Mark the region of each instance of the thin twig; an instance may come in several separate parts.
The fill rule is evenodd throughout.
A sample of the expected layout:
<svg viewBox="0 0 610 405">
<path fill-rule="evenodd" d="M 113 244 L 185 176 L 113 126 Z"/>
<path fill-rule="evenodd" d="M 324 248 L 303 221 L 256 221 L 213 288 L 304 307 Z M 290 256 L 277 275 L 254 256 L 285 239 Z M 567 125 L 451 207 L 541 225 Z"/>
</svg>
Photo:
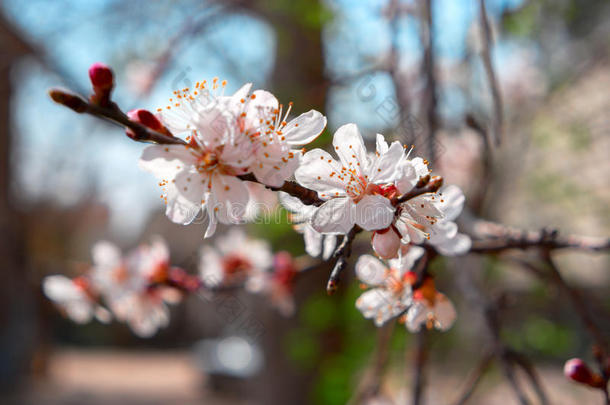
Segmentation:
<svg viewBox="0 0 610 405">
<path fill-rule="evenodd" d="M 482 357 L 478 364 L 476 368 L 471 374 L 461 394 L 455 402 L 455 405 L 464 405 L 470 398 L 474 392 L 483 376 L 489 368 L 494 358 L 494 352 L 489 352 Z"/>
<path fill-rule="evenodd" d="M 326 289 L 328 294 L 331 295 L 337 291 L 341 274 L 347 265 L 347 259 L 350 257 L 352 249 L 352 244 L 357 234 L 362 232 L 362 228 L 356 225 L 344 236 L 341 245 L 337 248 L 333 254 L 332 259 L 336 260 L 335 264 L 328 280 Z"/>
<path fill-rule="evenodd" d="M 438 176 L 434 176 L 428 180 L 424 179 L 420 179 L 420 182 L 410 191 L 400 196 L 393 198 L 391 202 L 395 206 L 426 193 L 433 193 L 437 191 L 441 188 L 443 183 L 443 179 Z"/>
<path fill-rule="evenodd" d="M 508 249 L 516 249 L 543 248 L 552 250 L 559 249 L 572 248 L 596 252 L 610 250 L 610 238 L 605 238 L 571 235 L 561 235 L 558 231 L 554 230 L 543 229 L 539 231 L 530 231 L 517 229 L 489 221 L 476 219 L 473 224 L 468 224 L 475 238 L 481 238 L 478 240 L 473 240 L 472 246 L 470 251 L 477 253 L 498 253 Z"/>
<path fill-rule="evenodd" d="M 423 396 L 426 383 L 426 365 L 428 358 L 428 348 L 427 342 L 428 332 L 426 328 L 422 328 L 422 330 L 416 334 L 416 348 L 414 366 L 414 385 L 412 395 L 412 405 L 420 405 L 424 403 Z"/>
<path fill-rule="evenodd" d="M 183 140 L 176 137 L 166 135 L 148 128 L 140 124 L 130 120 L 115 103 L 111 102 L 106 108 L 89 102 L 78 95 L 61 89 L 52 89 L 49 93 L 52 99 L 56 102 L 69 108 L 78 113 L 84 113 L 104 119 L 122 127 L 131 129 L 135 135 L 133 139 L 137 141 L 150 142 L 154 142 L 160 144 L 188 144 Z"/>
<path fill-rule="evenodd" d="M 374 354 L 371 361 L 371 365 L 365 373 L 348 404 L 349 405 L 359 405 L 368 399 L 373 397 L 379 394 L 383 378 L 389 357 L 391 339 L 396 322 L 388 322 L 377 330 L 377 342 Z"/>
</svg>

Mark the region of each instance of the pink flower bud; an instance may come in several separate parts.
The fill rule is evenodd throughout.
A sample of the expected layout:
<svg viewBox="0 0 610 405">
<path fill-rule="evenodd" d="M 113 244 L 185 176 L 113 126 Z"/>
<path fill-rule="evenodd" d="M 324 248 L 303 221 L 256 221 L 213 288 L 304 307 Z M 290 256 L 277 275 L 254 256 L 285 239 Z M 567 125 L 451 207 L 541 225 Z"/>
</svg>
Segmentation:
<svg viewBox="0 0 610 405">
<path fill-rule="evenodd" d="M 390 227 L 379 231 L 374 231 L 372 238 L 372 245 L 375 252 L 380 258 L 385 259 L 390 259 L 396 257 L 401 244 L 399 235 L 397 233 L 394 229 Z"/>
<path fill-rule="evenodd" d="M 153 130 L 158 131 L 163 131 L 164 127 L 160 121 L 154 114 L 147 110 L 143 109 L 135 109 L 128 112 L 127 115 L 131 121 L 136 122 Z"/>
<path fill-rule="evenodd" d="M 106 65 L 102 63 L 97 62 L 92 65 L 89 69 L 89 76 L 92 84 L 95 90 L 109 90 L 113 87 L 114 83 L 114 75 L 111 69 Z"/>
<path fill-rule="evenodd" d="M 567 361 L 564 366 L 564 375 L 568 378 L 574 381 L 578 382 L 597 388 L 603 386 L 603 379 L 598 375 L 594 374 L 586 364 L 582 360 L 578 358 L 574 358 Z"/>
</svg>

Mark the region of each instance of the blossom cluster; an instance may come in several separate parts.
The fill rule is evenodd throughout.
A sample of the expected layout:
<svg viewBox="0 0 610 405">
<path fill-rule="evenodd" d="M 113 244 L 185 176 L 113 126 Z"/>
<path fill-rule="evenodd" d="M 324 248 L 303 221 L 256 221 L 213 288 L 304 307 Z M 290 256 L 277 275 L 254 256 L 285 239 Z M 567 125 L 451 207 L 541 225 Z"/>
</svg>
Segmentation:
<svg viewBox="0 0 610 405">
<path fill-rule="evenodd" d="M 149 245 L 142 245 L 124 255 L 110 242 L 100 241 L 92 249 L 93 265 L 85 275 L 71 279 L 62 275 L 47 276 L 43 282 L 43 292 L 60 307 L 67 316 L 77 323 L 87 323 L 94 318 L 106 324 L 113 319 L 127 323 L 134 333 L 142 337 L 150 337 L 169 323 L 169 304 L 176 304 L 188 293 L 194 293 L 204 288 L 210 291 L 221 291 L 226 288 L 238 288 L 244 286 L 248 291 L 266 296 L 277 309 L 286 316 L 291 315 L 294 310 L 292 287 L 298 271 L 292 256 L 286 252 L 278 252 L 274 256 L 267 242 L 248 238 L 243 231 L 234 229 L 216 240 L 215 247 L 205 246 L 201 247 L 200 264 L 197 276 L 191 275 L 181 268 L 170 265 L 168 246 L 158 237 Z"/>
<path fill-rule="evenodd" d="M 60 275 L 47 276 L 42 283 L 45 295 L 58 304 L 72 320 L 78 323 L 87 323 L 94 317 L 105 324 L 115 318 L 121 322 L 127 323 L 134 333 L 143 337 L 151 336 L 169 323 L 169 310 L 167 304 L 181 301 L 183 291 L 198 289 L 199 282 L 179 268 L 170 267 L 168 247 L 160 238 L 156 238 L 150 245 L 141 245 L 124 256 L 118 248 L 109 242 L 103 241 L 96 243 L 92 250 L 93 264 L 87 274 L 73 279 Z"/>
<path fill-rule="evenodd" d="M 426 159 L 412 156 L 413 150 L 396 141 L 389 143 L 382 134 L 376 134 L 374 150 L 369 151 L 356 125 L 351 123 L 337 128 L 332 140 L 332 154 L 319 148 L 306 151 L 303 147 L 315 140 L 326 127 L 326 117 L 313 109 L 294 118 L 290 116 L 292 102 L 285 109 L 269 91 L 252 89 L 251 83 L 244 85 L 232 95 L 225 95 L 226 82 L 197 82 L 194 88 L 175 91 L 168 105 L 152 113 L 146 110 L 131 110 L 126 117 L 141 126 L 127 128 L 127 136 L 143 141 L 142 127 L 155 131 L 158 143 L 144 148 L 138 166 L 158 177 L 168 218 L 177 224 L 189 225 L 202 213 L 208 219 L 204 238 L 213 236 L 219 224 L 238 224 L 252 220 L 257 214 L 256 203 L 265 188 L 278 192 L 280 203 L 290 214 L 295 230 L 303 235 L 306 252 L 313 257 L 334 261 L 358 232 L 368 231 L 375 256 L 363 255 L 356 262 L 356 274 L 368 290 L 357 300 L 356 307 L 378 326 L 394 318 L 404 321 L 411 332 L 424 327 L 445 330 L 452 325 L 456 315 L 454 307 L 446 296 L 436 290 L 434 278 L 426 272 L 414 273 L 413 269 L 427 247 L 437 253 L 450 256 L 463 254 L 471 248 L 470 237 L 459 232 L 455 221 L 462 210 L 465 196 L 455 185 L 442 186 L 442 178 L 433 177 Z M 79 322 L 85 322 L 95 317 L 106 322 L 112 316 L 129 324 L 138 335 L 150 335 L 167 323 L 167 291 L 188 292 L 191 288 L 180 284 L 186 280 L 207 289 L 244 287 L 251 292 L 265 294 L 285 314 L 293 313 L 292 286 L 299 269 L 288 253 L 273 254 L 267 242 L 249 239 L 242 231 L 232 229 L 201 250 L 200 278 L 192 279 L 183 270 L 170 267 L 167 247 L 159 240 L 146 247 L 141 247 L 124 257 L 108 243 L 99 243 L 94 249 L 94 265 L 89 275 L 72 280 L 59 276 L 48 277 L 44 284 L 46 294 L 63 306 L 70 317 Z M 114 80 L 101 64 L 90 71 L 94 92 L 91 102 L 103 107 L 109 103 Z"/>
<path fill-rule="evenodd" d="M 292 103 L 285 111 L 272 94 L 263 90 L 251 91 L 251 84 L 246 84 L 231 96 L 224 96 L 225 81 L 220 84 L 215 79 L 210 86 L 205 82 L 198 82 L 193 90 L 187 89 L 176 91 L 167 107 L 158 109 L 160 127 L 173 134 L 186 136 L 187 145 L 153 145 L 145 149 L 140 160 L 140 167 L 153 173 L 160 181 L 159 185 L 163 188 L 163 198 L 167 205 L 166 214 L 172 221 L 182 224 L 190 224 L 202 210 L 208 217 L 208 226 L 205 237 L 213 236 L 217 223 L 230 224 L 242 222 L 246 213 L 249 200 L 248 188 L 240 176 L 252 174 L 258 182 L 271 187 L 279 187 L 292 175 L 300 163 L 302 151 L 297 148 L 310 142 L 322 133 L 326 125 L 326 118 L 314 109 L 289 120 Z"/>
</svg>

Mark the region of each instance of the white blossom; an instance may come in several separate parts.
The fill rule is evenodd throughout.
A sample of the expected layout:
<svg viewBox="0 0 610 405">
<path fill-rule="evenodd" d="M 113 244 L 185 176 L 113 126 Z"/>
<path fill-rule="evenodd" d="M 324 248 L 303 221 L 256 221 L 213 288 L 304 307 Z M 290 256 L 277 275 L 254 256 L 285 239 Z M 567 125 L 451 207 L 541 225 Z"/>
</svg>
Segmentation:
<svg viewBox="0 0 610 405">
<path fill-rule="evenodd" d="M 424 249 L 413 245 L 401 258 L 388 261 L 389 268 L 376 258 L 370 255 L 364 255 L 359 258 L 356 264 L 356 274 L 360 281 L 371 288 L 362 294 L 356 301 L 356 306 L 362 313 L 365 318 L 374 320 L 376 326 L 380 326 L 392 318 L 398 316 L 407 310 L 412 302 L 412 280 L 407 277 L 416 260 L 423 255 Z"/>
<path fill-rule="evenodd" d="M 265 274 L 271 269 L 273 257 L 269 245 L 265 241 L 248 238 L 242 229 L 231 229 L 227 234 L 219 237 L 215 242 L 215 246 L 204 246 L 201 251 L 199 271 L 202 281 L 207 287 L 230 286 L 245 283 L 247 289 L 253 292 L 257 292 L 264 288 Z"/>
<path fill-rule="evenodd" d="M 60 275 L 52 275 L 44 278 L 43 283 L 43 291 L 47 297 L 56 303 L 66 314 L 71 319 L 75 322 L 83 324 L 91 321 L 94 317 L 101 322 L 105 323 L 109 322 L 112 318 L 111 314 L 97 302 L 93 292 L 90 288 L 89 282 L 85 277 L 80 277 L 73 279 Z"/>
<path fill-rule="evenodd" d="M 446 331 L 451 328 L 457 316 L 455 308 L 450 300 L 443 294 L 437 291 L 432 278 L 427 278 L 421 287 L 413 293 L 413 297 L 412 304 L 406 315 L 405 325 L 409 331 L 414 332 L 420 331 L 423 326 L 429 329 L 435 328 L 441 331 Z"/>
<path fill-rule="evenodd" d="M 295 172 L 295 177 L 301 185 L 317 192 L 319 197 L 325 201 L 314 213 L 311 222 L 314 229 L 322 233 L 345 234 L 356 224 L 366 230 L 384 229 L 391 224 L 394 213 L 394 208 L 384 192 L 383 186 L 392 185 L 396 179 L 398 164 L 403 154 L 403 146 L 397 141 L 388 146 L 382 135 L 377 135 L 377 153 L 371 158 L 367 154 L 362 137 L 355 124 L 348 124 L 339 128 L 334 135 L 333 146 L 340 161 L 335 160 L 330 154 L 320 149 L 311 150 L 304 155 L 302 163 Z"/>
<path fill-rule="evenodd" d="M 326 118 L 318 112 L 313 110 L 287 122 L 289 110 L 284 114 L 275 97 L 266 91 L 258 90 L 249 95 L 251 84 L 246 84 L 232 96 L 216 95 L 209 91 L 205 83 L 198 83 L 192 92 L 188 89 L 176 92 L 168 107 L 159 111 L 163 123 L 174 135 L 187 135 L 188 145 L 154 145 L 145 149 L 140 160 L 140 166 L 160 179 L 164 199 L 167 205 L 166 214 L 172 221 L 185 225 L 191 223 L 202 210 L 206 213 L 209 221 L 205 236 L 209 238 L 214 233 L 218 222 L 226 224 L 242 222 L 246 212 L 249 194 L 244 182 L 236 176 L 252 173 L 263 184 L 279 187 L 291 176 L 298 165 L 301 152 L 292 148 L 311 142 L 322 132 L 326 124 Z M 215 91 L 219 84 L 214 82 L 211 89 Z"/>
</svg>

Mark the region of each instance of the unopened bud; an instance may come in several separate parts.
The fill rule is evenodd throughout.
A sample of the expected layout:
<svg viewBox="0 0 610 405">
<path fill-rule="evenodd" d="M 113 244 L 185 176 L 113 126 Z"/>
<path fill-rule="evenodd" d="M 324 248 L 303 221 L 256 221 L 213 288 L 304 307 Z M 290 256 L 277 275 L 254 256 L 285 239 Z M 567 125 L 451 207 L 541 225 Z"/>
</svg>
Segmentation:
<svg viewBox="0 0 610 405">
<path fill-rule="evenodd" d="M 102 63 L 98 62 L 92 65 L 89 69 L 89 76 L 95 91 L 96 87 L 101 90 L 109 90 L 113 87 L 114 83 L 114 75 L 110 67 Z"/>
<path fill-rule="evenodd" d="M 134 109 L 127 113 L 128 118 L 132 121 L 140 124 L 150 129 L 164 134 L 168 136 L 173 136 L 161 122 L 156 115 L 149 111 L 144 109 Z M 126 135 L 133 139 L 138 139 L 135 133 L 132 129 L 128 128 L 126 130 Z"/>
<path fill-rule="evenodd" d="M 602 387 L 604 383 L 602 377 L 598 375 L 593 373 L 587 365 L 582 360 L 578 358 L 574 358 L 567 361 L 564 366 L 564 375 L 571 380 L 597 388 Z"/>
<path fill-rule="evenodd" d="M 79 113 L 86 111 L 87 107 L 87 102 L 80 97 L 74 94 L 58 89 L 52 89 L 48 92 L 53 101 L 59 104 L 61 104 Z"/>
<path fill-rule="evenodd" d="M 149 128 L 156 131 L 161 131 L 163 128 L 163 126 L 159 119 L 152 113 L 150 111 L 143 109 L 135 109 L 128 112 L 127 115 L 131 121 L 136 122 Z"/>
<path fill-rule="evenodd" d="M 110 94 L 114 85 L 114 75 L 111 69 L 104 64 L 98 62 L 93 64 L 89 69 L 89 76 L 93 89 L 93 93 L 90 98 L 90 101 L 101 106 L 105 106 L 109 104 L 110 100 Z"/>
<path fill-rule="evenodd" d="M 371 243 L 376 254 L 383 259 L 389 259 L 397 257 L 401 244 L 401 238 L 393 228 L 392 226 L 383 230 L 375 231 L 373 234 Z"/>
</svg>

